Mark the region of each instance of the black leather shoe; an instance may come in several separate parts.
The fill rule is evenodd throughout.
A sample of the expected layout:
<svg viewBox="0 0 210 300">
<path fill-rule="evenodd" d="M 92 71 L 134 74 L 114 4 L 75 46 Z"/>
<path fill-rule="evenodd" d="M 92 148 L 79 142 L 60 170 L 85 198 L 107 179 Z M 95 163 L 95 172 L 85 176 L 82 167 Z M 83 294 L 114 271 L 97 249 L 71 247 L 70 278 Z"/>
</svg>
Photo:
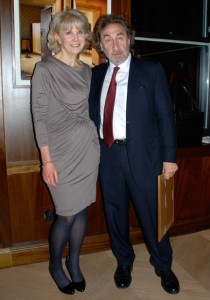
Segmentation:
<svg viewBox="0 0 210 300">
<path fill-rule="evenodd" d="M 68 283 L 70 284 L 62 288 L 60 287 L 57 288 L 63 293 L 66 294 L 74 294 L 75 292 L 74 287 L 72 283 Z"/>
<path fill-rule="evenodd" d="M 117 269 L 116 270 L 114 275 L 114 279 L 115 283 L 118 288 L 126 288 L 130 286 L 132 279 L 131 275 L 132 267 L 133 266 L 128 266 L 118 265 Z"/>
<path fill-rule="evenodd" d="M 155 274 L 161 278 L 161 284 L 164 290 L 170 294 L 178 294 L 180 290 L 180 287 L 179 282 L 176 276 L 171 269 L 164 271 L 159 271 L 159 270 L 155 268 Z"/>
</svg>

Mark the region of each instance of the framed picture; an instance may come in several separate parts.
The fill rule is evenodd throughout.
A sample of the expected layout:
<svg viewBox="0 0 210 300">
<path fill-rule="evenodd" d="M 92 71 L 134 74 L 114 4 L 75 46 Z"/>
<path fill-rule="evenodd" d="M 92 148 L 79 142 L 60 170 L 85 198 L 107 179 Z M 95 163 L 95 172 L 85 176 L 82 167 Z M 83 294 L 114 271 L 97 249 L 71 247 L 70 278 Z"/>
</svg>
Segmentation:
<svg viewBox="0 0 210 300">
<path fill-rule="evenodd" d="M 13 41 L 14 57 L 13 70 L 14 86 L 20 87 L 23 86 L 30 86 L 31 78 L 36 62 L 51 54 L 47 48 L 47 35 L 49 28 L 49 24 L 53 15 L 60 11 L 68 9 L 75 8 L 83 12 L 87 17 L 90 25 L 90 29 L 93 30 L 95 23 L 100 15 L 108 13 L 111 13 L 111 0 L 95 0 L 91 1 L 87 0 L 62 0 L 64 1 L 56 0 L 13 0 L 13 13 L 14 17 L 13 32 Z M 95 49 L 89 48 L 86 52 L 81 55 L 80 59 L 91 66 L 99 64 L 99 57 Z"/>
</svg>

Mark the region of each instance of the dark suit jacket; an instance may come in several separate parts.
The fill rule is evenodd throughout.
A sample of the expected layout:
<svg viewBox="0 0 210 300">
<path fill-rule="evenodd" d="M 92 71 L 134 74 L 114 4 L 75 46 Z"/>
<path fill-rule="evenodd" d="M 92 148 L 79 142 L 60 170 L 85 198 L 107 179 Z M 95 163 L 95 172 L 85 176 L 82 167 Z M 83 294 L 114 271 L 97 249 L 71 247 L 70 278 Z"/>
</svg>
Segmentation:
<svg viewBox="0 0 210 300">
<path fill-rule="evenodd" d="M 166 77 L 161 64 L 157 62 L 151 62 L 145 61 L 132 57 L 131 61 L 128 84 L 126 123 L 126 130 L 127 148 L 130 165 L 133 176 L 137 184 L 148 186 L 151 180 L 162 172 L 162 166 L 163 162 L 176 162 L 176 132 L 174 118 L 174 112 L 171 98 L 169 92 Z M 95 123 L 98 130 L 100 125 L 100 97 L 103 83 L 108 66 L 108 62 L 92 68 L 92 78 L 90 95 L 89 100 L 90 117 Z"/>
</svg>

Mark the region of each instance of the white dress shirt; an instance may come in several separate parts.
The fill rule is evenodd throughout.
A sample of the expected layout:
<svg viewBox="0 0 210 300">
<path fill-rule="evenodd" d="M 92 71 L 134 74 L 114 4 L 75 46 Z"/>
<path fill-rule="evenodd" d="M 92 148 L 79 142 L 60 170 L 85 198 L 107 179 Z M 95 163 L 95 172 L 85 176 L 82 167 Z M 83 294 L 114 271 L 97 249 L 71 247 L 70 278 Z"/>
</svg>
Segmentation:
<svg viewBox="0 0 210 300">
<path fill-rule="evenodd" d="M 129 72 L 131 57 L 130 53 L 125 62 L 117 66 L 120 68 L 117 73 L 116 78 L 117 87 L 116 92 L 115 103 L 113 115 L 113 131 L 114 139 L 126 139 L 126 116 L 127 96 L 127 92 Z M 100 136 L 103 140 L 103 128 L 104 108 L 105 102 L 112 75 L 115 65 L 110 62 L 104 81 L 101 95 L 100 110 L 101 123 L 100 126 Z"/>
</svg>

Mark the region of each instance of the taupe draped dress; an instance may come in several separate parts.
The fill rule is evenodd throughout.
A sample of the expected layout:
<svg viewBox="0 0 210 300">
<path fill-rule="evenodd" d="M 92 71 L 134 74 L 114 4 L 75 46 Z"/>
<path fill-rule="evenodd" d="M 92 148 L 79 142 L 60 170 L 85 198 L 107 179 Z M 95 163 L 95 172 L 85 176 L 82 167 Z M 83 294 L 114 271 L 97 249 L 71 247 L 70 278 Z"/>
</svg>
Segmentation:
<svg viewBox="0 0 210 300">
<path fill-rule="evenodd" d="M 83 68 L 70 67 L 53 56 L 37 63 L 32 79 L 32 110 L 36 139 L 39 148 L 47 145 L 58 172 L 58 182 L 56 187 L 49 187 L 53 200 L 57 214 L 65 216 L 74 215 L 92 203 L 96 201 L 96 183 L 98 171 L 99 159 L 99 145 L 97 133 L 94 123 L 89 119 L 88 103 L 88 99 L 91 77 L 91 70 L 88 65 L 83 63 Z"/>
</svg>

